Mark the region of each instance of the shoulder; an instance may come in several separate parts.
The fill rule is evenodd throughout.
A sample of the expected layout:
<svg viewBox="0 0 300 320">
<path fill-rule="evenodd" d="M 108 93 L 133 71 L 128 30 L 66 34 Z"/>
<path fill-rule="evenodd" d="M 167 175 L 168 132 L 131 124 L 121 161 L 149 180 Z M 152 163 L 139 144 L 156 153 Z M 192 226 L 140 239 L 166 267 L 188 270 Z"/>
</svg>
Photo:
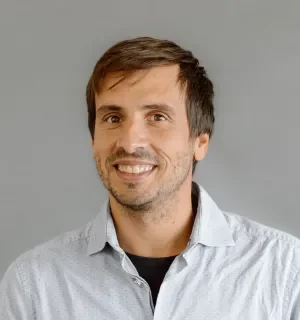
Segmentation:
<svg viewBox="0 0 300 320">
<path fill-rule="evenodd" d="M 27 278 L 37 272 L 41 272 L 44 268 L 57 265 L 61 263 L 66 263 L 78 256 L 86 254 L 92 223 L 92 221 L 78 228 L 61 234 L 45 242 L 40 244 L 18 256 L 9 267 L 7 271 L 18 273 L 21 280 L 26 281 Z"/>
<path fill-rule="evenodd" d="M 12 314 L 15 312 L 23 312 L 22 316 L 30 318 L 34 311 L 32 303 L 34 296 L 40 289 L 44 287 L 46 282 L 53 283 L 62 275 L 66 267 L 74 268 L 74 263 L 76 263 L 86 255 L 87 244 L 90 233 L 92 222 L 90 222 L 79 228 L 62 234 L 25 252 L 15 259 L 9 266 L 0 282 L 0 308 L 4 313 L 5 317 L 8 313 Z M 0 310 L 0 319 L 2 314 Z"/>
<path fill-rule="evenodd" d="M 283 314 L 289 315 L 296 310 L 299 304 L 300 294 L 300 239 L 289 233 L 266 225 L 234 213 L 223 212 L 228 224 L 231 228 L 233 237 L 236 244 L 232 249 L 236 254 L 235 259 L 241 261 L 247 270 L 255 270 L 255 278 L 262 282 L 265 289 L 268 283 L 272 289 L 272 296 L 282 299 L 284 309 Z"/>
<path fill-rule="evenodd" d="M 240 244 L 258 248 L 261 250 L 261 254 L 267 253 L 271 253 L 274 258 L 276 256 L 281 259 L 285 258 L 289 261 L 293 261 L 293 265 L 297 268 L 300 268 L 300 239 L 297 237 L 287 232 L 271 227 L 235 213 L 222 211 L 232 231 L 234 239 L 238 245 Z"/>
</svg>

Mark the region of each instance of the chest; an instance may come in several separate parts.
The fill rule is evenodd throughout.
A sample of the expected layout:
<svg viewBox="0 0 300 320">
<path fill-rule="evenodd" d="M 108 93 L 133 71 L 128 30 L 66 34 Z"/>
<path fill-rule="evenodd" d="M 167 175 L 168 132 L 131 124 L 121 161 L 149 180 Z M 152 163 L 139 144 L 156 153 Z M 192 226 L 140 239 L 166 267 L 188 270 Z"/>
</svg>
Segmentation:
<svg viewBox="0 0 300 320">
<path fill-rule="evenodd" d="M 253 257 L 250 263 L 245 264 L 242 259 L 232 260 L 222 260 L 207 256 L 195 260 L 188 265 L 182 256 L 178 256 L 172 263 L 159 289 L 155 309 L 150 287 L 146 280 L 140 276 L 132 263 L 127 258 L 122 262 L 114 260 L 105 263 L 80 265 L 70 268 L 66 267 L 63 273 L 50 270 L 40 280 L 40 289 L 38 296 L 37 319 L 54 320 L 81 319 L 96 320 L 100 319 L 157 320 L 205 320 L 233 320 L 237 319 L 250 320 L 273 320 L 280 319 L 282 295 L 280 282 L 271 266 L 261 257 Z"/>
</svg>

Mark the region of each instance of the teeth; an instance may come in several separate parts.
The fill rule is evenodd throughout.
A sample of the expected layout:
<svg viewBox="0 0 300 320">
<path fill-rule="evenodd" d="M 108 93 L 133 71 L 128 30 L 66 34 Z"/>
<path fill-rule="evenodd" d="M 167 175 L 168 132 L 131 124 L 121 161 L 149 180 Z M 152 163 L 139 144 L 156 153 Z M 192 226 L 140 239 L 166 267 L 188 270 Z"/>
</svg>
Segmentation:
<svg viewBox="0 0 300 320">
<path fill-rule="evenodd" d="M 134 173 L 136 174 L 152 170 L 153 166 L 137 165 L 134 166 L 118 165 L 118 169 L 122 172 L 130 173 Z"/>
</svg>

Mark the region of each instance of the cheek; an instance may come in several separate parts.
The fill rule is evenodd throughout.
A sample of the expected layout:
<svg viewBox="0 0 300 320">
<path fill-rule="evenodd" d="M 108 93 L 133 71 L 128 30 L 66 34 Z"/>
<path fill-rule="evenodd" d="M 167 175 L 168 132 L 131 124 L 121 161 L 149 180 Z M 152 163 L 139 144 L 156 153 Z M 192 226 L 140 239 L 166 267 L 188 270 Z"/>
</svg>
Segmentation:
<svg viewBox="0 0 300 320">
<path fill-rule="evenodd" d="M 103 131 L 102 133 L 98 131 L 96 135 L 95 133 L 94 145 L 93 148 L 94 154 L 96 154 L 102 157 L 106 155 L 109 151 L 108 150 L 110 149 L 114 142 L 112 135 L 105 134 Z"/>
<path fill-rule="evenodd" d="M 158 147 L 159 147 L 160 152 L 169 164 L 167 165 L 172 167 L 172 170 L 174 170 L 185 165 L 189 163 L 189 160 L 191 156 L 191 153 L 190 148 L 187 142 L 182 140 L 183 139 L 175 139 L 175 136 L 167 141 L 164 141 L 160 143 Z"/>
<path fill-rule="evenodd" d="M 102 158 L 102 156 L 107 157 L 112 153 L 120 135 L 120 133 L 112 130 L 113 131 L 99 133 L 96 140 L 96 149 L 97 153 L 101 155 Z"/>
<path fill-rule="evenodd" d="M 93 150 L 93 156 L 95 161 L 98 168 L 99 169 L 103 170 L 105 167 L 105 162 L 108 156 L 108 154 L 103 147 L 104 146 L 99 147 L 96 145 L 94 145 Z"/>
<path fill-rule="evenodd" d="M 163 150 L 168 150 L 168 152 L 176 154 L 179 153 L 188 148 L 188 140 L 181 134 L 176 133 L 178 132 L 173 132 L 173 134 L 169 134 L 165 136 L 162 136 L 159 138 L 160 144 Z"/>
</svg>

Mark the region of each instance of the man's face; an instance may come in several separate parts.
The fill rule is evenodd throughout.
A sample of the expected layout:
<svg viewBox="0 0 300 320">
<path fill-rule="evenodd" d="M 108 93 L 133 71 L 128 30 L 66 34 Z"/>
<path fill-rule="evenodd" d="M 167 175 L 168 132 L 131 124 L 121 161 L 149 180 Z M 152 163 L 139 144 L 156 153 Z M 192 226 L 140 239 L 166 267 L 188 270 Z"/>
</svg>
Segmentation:
<svg viewBox="0 0 300 320">
<path fill-rule="evenodd" d="M 192 179 L 192 167 L 195 142 L 189 139 L 189 130 L 185 104 L 185 96 L 177 82 L 179 70 L 178 66 L 162 66 L 143 71 L 138 71 L 116 84 L 122 77 L 121 73 L 110 74 L 106 77 L 101 93 L 96 96 L 96 116 L 94 140 L 92 144 L 96 166 L 103 184 L 118 203 L 133 210 L 149 209 L 154 205 L 168 198 L 177 191 L 187 179 Z"/>
</svg>

